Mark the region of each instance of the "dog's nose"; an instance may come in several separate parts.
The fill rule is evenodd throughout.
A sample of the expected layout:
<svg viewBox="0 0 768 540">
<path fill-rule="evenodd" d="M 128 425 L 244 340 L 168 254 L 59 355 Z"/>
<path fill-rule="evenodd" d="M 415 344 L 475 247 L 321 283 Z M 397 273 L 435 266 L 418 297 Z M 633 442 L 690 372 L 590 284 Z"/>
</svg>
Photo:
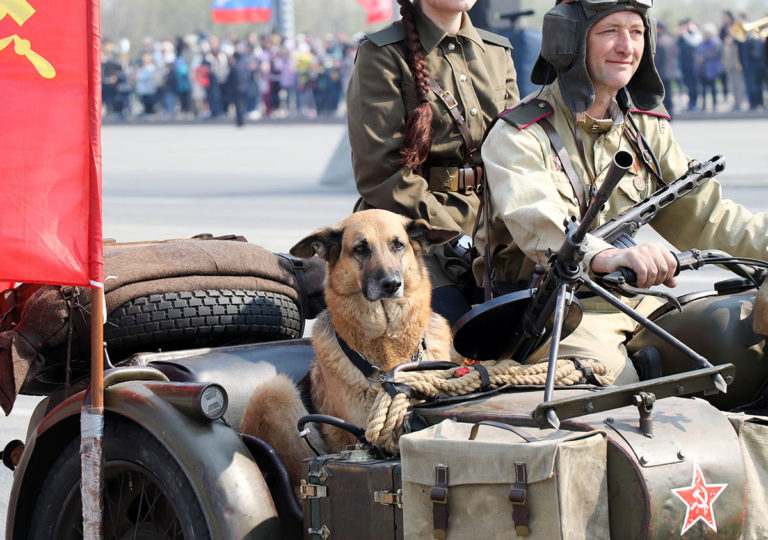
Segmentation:
<svg viewBox="0 0 768 540">
<path fill-rule="evenodd" d="M 382 280 L 381 285 L 382 290 L 389 296 L 393 296 L 394 294 L 398 292 L 402 285 L 402 280 L 397 276 L 388 276 Z"/>
</svg>

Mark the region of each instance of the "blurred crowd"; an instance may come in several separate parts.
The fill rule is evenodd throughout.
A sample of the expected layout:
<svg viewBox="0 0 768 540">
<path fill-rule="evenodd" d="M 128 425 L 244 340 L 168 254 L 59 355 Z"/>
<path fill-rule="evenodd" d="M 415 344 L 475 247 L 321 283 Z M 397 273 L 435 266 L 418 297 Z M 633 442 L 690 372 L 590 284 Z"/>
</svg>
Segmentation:
<svg viewBox="0 0 768 540">
<path fill-rule="evenodd" d="M 105 117 L 127 119 L 141 117 L 180 119 L 232 117 L 238 125 L 263 117 L 280 118 L 343 116 L 344 112 L 344 94 L 352 69 L 359 35 L 352 39 L 342 33 L 317 37 L 301 33 L 290 39 L 273 34 L 250 33 L 242 39 L 200 33 L 158 41 L 146 36 L 137 50 L 126 38 L 116 41 L 105 39 L 102 46 L 103 94 Z M 692 19 L 684 19 L 673 29 L 659 22 L 656 62 L 667 92 L 666 106 L 669 111 L 730 111 L 759 110 L 765 107 L 768 88 L 768 28 L 768 18 L 761 24 L 748 23 L 746 15 L 723 11 L 720 23 L 707 22 L 700 25 Z"/>
<path fill-rule="evenodd" d="M 241 40 L 231 35 L 226 38 L 202 33 L 158 41 L 146 36 L 137 51 L 127 39 L 115 41 L 104 39 L 102 46 L 102 95 L 105 117 L 128 119 L 139 117 L 178 119 L 233 117 L 238 125 L 243 125 L 246 119 L 331 116 L 340 114 L 347 82 L 351 73 L 356 48 L 343 33 L 316 38 L 308 34 L 299 34 L 293 39 L 286 39 L 274 34 L 262 35 L 251 33 Z"/>
<path fill-rule="evenodd" d="M 763 109 L 765 105 L 765 93 L 768 88 L 768 44 L 759 24 L 748 22 L 746 14 L 735 15 L 730 11 L 723 11 L 720 23 L 709 22 L 699 25 L 691 18 L 683 19 L 673 31 L 661 22 L 658 26 L 656 63 L 667 91 L 666 106 L 672 113 L 678 107 L 688 111 L 738 111 Z"/>
</svg>

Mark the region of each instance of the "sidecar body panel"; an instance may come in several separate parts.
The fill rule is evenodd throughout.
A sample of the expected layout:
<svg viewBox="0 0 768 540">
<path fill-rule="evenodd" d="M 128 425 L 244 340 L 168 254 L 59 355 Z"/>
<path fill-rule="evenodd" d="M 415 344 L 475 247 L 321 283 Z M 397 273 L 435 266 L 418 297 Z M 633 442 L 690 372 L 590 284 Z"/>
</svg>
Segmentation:
<svg viewBox="0 0 768 540">
<path fill-rule="evenodd" d="M 703 400 L 670 397 L 656 401 L 652 414 L 652 435 L 647 435 L 639 428 L 639 413 L 636 407 L 625 407 L 561 421 L 560 429 L 577 431 L 600 430 L 608 436 L 608 481 L 612 538 L 645 538 L 662 539 L 679 536 L 684 532 L 698 538 L 738 538 L 740 533 L 746 508 L 746 488 L 744 464 L 737 434 L 728 420 L 722 413 Z M 533 410 L 543 401 L 543 390 L 503 393 L 458 404 L 434 408 L 419 408 L 417 414 L 431 425 L 448 418 L 463 422 L 494 420 L 514 425 L 533 426 Z M 555 399 L 576 396 L 590 391 L 583 389 L 560 389 L 555 392 Z M 697 511 L 704 512 L 709 520 L 699 519 L 692 523 Z M 708 494 L 703 503 L 694 497 Z"/>
</svg>

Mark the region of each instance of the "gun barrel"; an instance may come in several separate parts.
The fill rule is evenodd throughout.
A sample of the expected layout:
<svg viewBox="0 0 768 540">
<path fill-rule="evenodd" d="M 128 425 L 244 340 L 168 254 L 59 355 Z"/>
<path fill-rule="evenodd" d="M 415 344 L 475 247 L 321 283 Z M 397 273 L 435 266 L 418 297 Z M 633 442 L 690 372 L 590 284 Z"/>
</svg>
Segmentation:
<svg viewBox="0 0 768 540">
<path fill-rule="evenodd" d="M 583 240 L 603 206 L 607 201 L 612 193 L 627 171 L 633 164 L 634 158 L 630 152 L 623 150 L 619 150 L 615 154 L 603 181 L 593 200 L 582 219 L 578 228 L 573 237 L 573 242 L 579 242 Z"/>
</svg>

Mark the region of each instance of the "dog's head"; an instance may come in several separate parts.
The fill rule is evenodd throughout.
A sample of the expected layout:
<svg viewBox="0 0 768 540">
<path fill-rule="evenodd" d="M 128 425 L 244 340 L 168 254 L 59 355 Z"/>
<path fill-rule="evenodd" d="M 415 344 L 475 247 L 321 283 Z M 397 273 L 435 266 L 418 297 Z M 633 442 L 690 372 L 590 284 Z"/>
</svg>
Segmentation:
<svg viewBox="0 0 768 540">
<path fill-rule="evenodd" d="M 402 297 L 409 277 L 416 275 L 422 280 L 424 271 L 422 256 L 430 245 L 437 245 L 448 241 L 458 235 L 459 231 L 430 226 L 424 219 L 412 220 L 392 212 L 381 210 L 367 210 L 352 214 L 336 225 L 317 230 L 296 244 L 290 251 L 291 255 L 307 258 L 317 255 L 328 262 L 328 280 L 333 279 L 339 294 L 353 294 L 360 291 L 368 301 Z"/>
</svg>

